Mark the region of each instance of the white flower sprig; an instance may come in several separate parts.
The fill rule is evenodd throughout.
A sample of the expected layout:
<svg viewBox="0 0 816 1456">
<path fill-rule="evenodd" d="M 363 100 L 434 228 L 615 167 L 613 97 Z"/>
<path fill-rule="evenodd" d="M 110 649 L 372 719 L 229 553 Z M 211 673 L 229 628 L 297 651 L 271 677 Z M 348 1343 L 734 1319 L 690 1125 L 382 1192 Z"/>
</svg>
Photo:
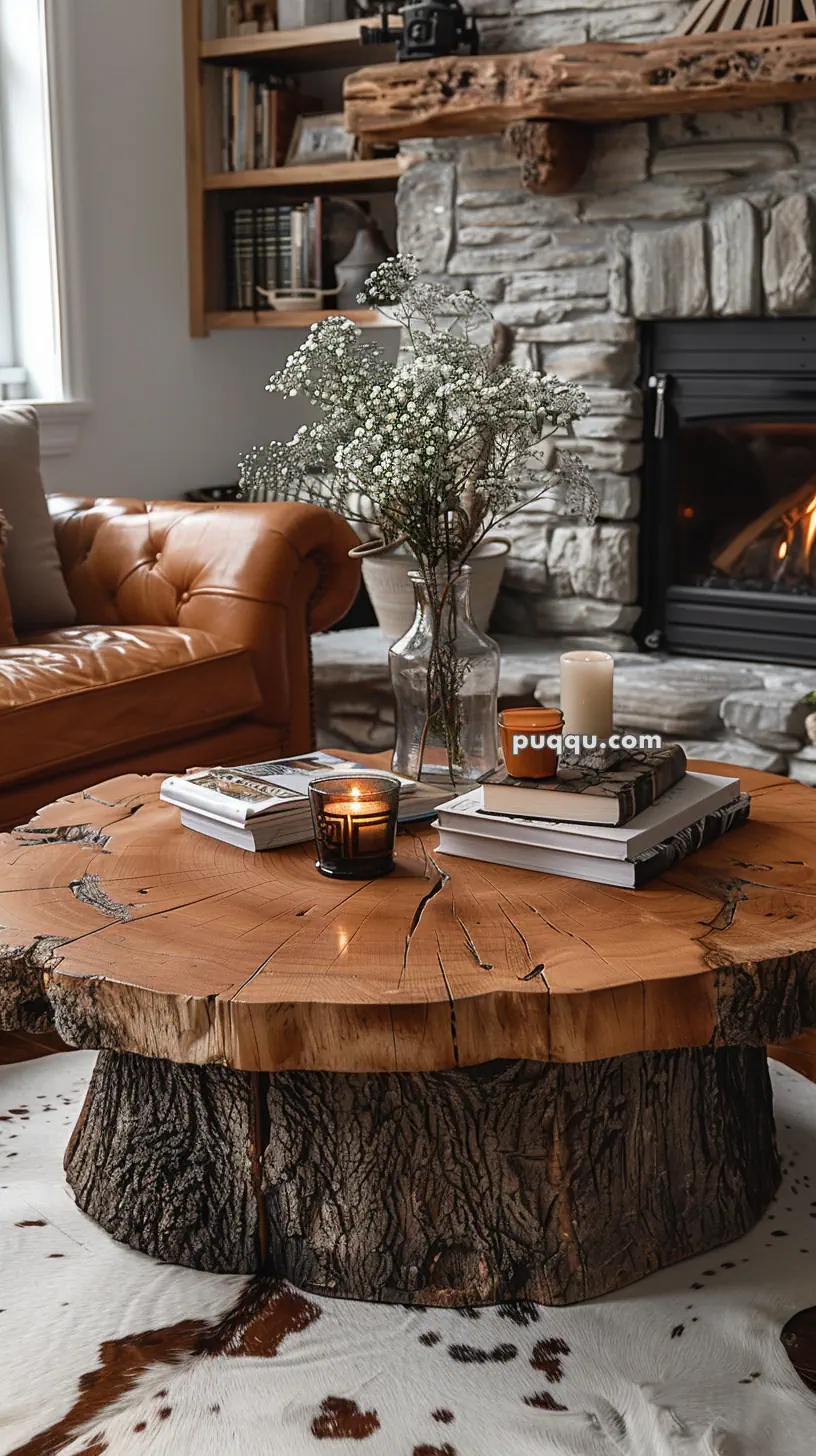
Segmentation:
<svg viewBox="0 0 816 1456">
<path fill-rule="evenodd" d="M 590 410 L 585 391 L 554 377 L 496 362 L 493 347 L 473 337 L 492 318 L 485 304 L 468 291 L 451 292 L 420 280 L 414 258 L 400 254 L 376 268 L 359 300 L 391 311 L 406 333 L 407 358 L 391 365 L 376 345 L 362 342 L 359 329 L 347 317 L 333 317 L 312 326 L 308 337 L 266 387 L 274 393 L 304 396 L 321 411 L 322 419 L 297 431 L 291 440 L 253 449 L 241 458 L 241 490 L 253 499 L 299 499 L 329 505 L 347 518 L 375 524 L 385 544 L 404 540 L 425 573 L 454 574 L 489 531 L 555 487 L 565 490 L 568 509 L 594 519 L 597 505 L 583 462 L 573 454 L 559 453 L 556 466 L 533 496 L 522 485 L 544 442 Z"/>
</svg>

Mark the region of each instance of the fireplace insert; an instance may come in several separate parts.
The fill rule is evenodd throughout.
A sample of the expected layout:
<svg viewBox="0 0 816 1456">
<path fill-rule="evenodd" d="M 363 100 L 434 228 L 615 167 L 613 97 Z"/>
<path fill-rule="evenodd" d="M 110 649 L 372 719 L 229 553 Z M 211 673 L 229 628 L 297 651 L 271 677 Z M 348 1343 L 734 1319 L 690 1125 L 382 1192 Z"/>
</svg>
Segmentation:
<svg viewBox="0 0 816 1456">
<path fill-rule="evenodd" d="M 680 653 L 795 663 L 816 664 L 816 318 L 801 320 L 755 319 L 657 323 L 643 327 L 644 384 L 647 399 L 640 555 L 642 617 L 639 630 L 641 645 Z"/>
</svg>

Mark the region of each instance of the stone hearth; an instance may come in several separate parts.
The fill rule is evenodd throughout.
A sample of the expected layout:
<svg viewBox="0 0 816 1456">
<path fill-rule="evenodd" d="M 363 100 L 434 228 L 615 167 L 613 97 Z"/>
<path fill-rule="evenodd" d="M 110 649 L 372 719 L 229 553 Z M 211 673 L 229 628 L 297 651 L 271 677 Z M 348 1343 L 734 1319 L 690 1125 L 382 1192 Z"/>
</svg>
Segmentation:
<svg viewBox="0 0 816 1456">
<path fill-rule="evenodd" d="M 505 704 L 539 702 L 553 707 L 560 701 L 559 656 L 565 649 L 605 644 L 615 657 L 615 720 L 617 728 L 661 732 L 666 738 L 681 741 L 690 757 L 706 758 L 788 775 L 806 783 L 816 784 L 816 749 L 807 744 L 804 721 L 810 709 L 800 702 L 805 693 L 816 690 L 816 673 L 795 667 L 632 652 L 610 640 L 596 637 L 532 638 L 497 634 L 502 654 L 500 698 Z M 319 746 L 338 746 L 370 753 L 392 747 L 394 740 L 394 710 L 388 670 L 388 643 L 377 627 L 322 634 L 312 639 Z"/>
</svg>

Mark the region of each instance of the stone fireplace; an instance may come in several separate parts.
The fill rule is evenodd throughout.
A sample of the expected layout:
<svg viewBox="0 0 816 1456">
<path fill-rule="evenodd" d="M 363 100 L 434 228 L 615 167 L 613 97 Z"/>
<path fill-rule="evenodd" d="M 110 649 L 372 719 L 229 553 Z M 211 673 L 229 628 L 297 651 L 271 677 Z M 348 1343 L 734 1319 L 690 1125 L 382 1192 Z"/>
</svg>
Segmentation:
<svg viewBox="0 0 816 1456">
<path fill-rule="evenodd" d="M 518 160 L 500 138 L 404 143 L 417 159 L 402 179 L 398 203 L 401 249 L 415 253 L 429 275 L 446 275 L 483 296 L 507 331 L 507 345 L 515 362 L 552 371 L 585 385 L 594 403 L 573 444 L 590 466 L 600 499 L 599 521 L 592 527 L 565 518 L 551 502 L 531 504 L 510 526 L 514 547 L 494 626 L 505 632 L 535 636 L 594 634 L 619 650 L 633 645 L 765 661 L 816 663 L 816 623 L 793 537 L 788 565 L 767 588 L 752 577 L 748 561 L 734 562 L 738 585 L 713 560 L 776 501 L 782 506 L 811 475 L 808 423 L 816 420 L 816 316 L 816 276 L 811 189 L 816 189 L 816 102 L 597 126 L 590 165 L 576 188 L 560 197 L 534 196 L 520 188 Z M 751 503 L 735 488 L 732 519 L 712 520 L 711 561 L 706 563 L 698 501 L 671 501 L 665 463 L 680 442 L 688 492 L 706 437 L 732 472 L 739 457 L 780 456 Z M 675 568 L 666 536 L 674 508 L 699 513 L 686 518 L 686 558 Z M 664 448 L 654 441 L 655 405 L 647 380 L 668 375 Z M 708 353 L 695 378 L 682 376 L 682 354 Z M 782 546 L 769 524 L 764 537 L 769 550 Z M 754 567 L 763 548 L 759 539 L 752 545 Z M 744 620 L 739 638 L 733 624 L 741 608 Z"/>
<path fill-rule="evenodd" d="M 441 139 L 401 141 L 409 165 L 398 193 L 399 247 L 416 255 L 425 274 L 468 287 L 488 301 L 501 327 L 501 350 L 519 366 L 551 371 L 585 386 L 593 404 L 571 443 L 590 467 L 601 505 L 595 525 L 574 521 L 556 501 L 531 501 L 506 530 L 514 545 L 491 630 L 502 646 L 503 700 L 558 702 L 560 652 L 568 645 L 602 646 L 615 653 L 615 724 L 679 739 L 693 755 L 785 773 L 816 784 L 816 745 L 806 744 L 804 694 L 816 689 L 816 277 L 813 200 L 816 195 L 816 100 L 691 113 L 659 114 L 665 85 L 709 95 L 721 83 L 741 97 L 784 76 L 788 95 L 799 85 L 798 54 L 760 36 L 661 48 L 651 38 L 676 31 L 689 11 L 685 0 L 625 3 L 465 0 L 480 21 L 485 51 L 516 52 L 575 45 L 572 52 L 438 65 L 429 81 L 421 66 L 351 84 L 346 100 L 360 131 L 409 121 L 416 105 Z M 381 749 L 393 741 L 393 716 L 383 635 L 375 628 L 315 639 L 315 660 L 322 742 Z M 521 125 L 522 148 L 496 135 L 466 135 L 468 116 L 493 116 L 571 117 L 573 157 L 592 138 L 588 165 L 551 196 L 524 189 L 519 162 L 526 138 L 533 148 L 525 176 L 558 172 L 558 139 Z M 609 123 L 618 83 L 644 97 L 648 119 Z M 552 109 L 522 109 L 532 93 L 547 95 Z M 597 42 L 625 42 L 599 58 Z M 573 99 L 575 85 L 586 99 L 584 115 Z"/>
</svg>

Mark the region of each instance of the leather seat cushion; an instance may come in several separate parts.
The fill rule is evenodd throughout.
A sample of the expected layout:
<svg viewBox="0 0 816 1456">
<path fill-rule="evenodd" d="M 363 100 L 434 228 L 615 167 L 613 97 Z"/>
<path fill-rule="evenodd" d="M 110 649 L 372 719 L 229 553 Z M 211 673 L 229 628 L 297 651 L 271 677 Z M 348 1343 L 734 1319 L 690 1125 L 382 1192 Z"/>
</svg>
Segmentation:
<svg viewBox="0 0 816 1456">
<path fill-rule="evenodd" d="M 84 627 L 66 628 L 26 638 L 17 646 L 0 649 L 0 786 L 53 774 L 67 765 L 92 764 L 144 748 L 194 737 L 254 712 L 262 702 L 249 653 L 200 630 L 160 627 Z"/>
</svg>

